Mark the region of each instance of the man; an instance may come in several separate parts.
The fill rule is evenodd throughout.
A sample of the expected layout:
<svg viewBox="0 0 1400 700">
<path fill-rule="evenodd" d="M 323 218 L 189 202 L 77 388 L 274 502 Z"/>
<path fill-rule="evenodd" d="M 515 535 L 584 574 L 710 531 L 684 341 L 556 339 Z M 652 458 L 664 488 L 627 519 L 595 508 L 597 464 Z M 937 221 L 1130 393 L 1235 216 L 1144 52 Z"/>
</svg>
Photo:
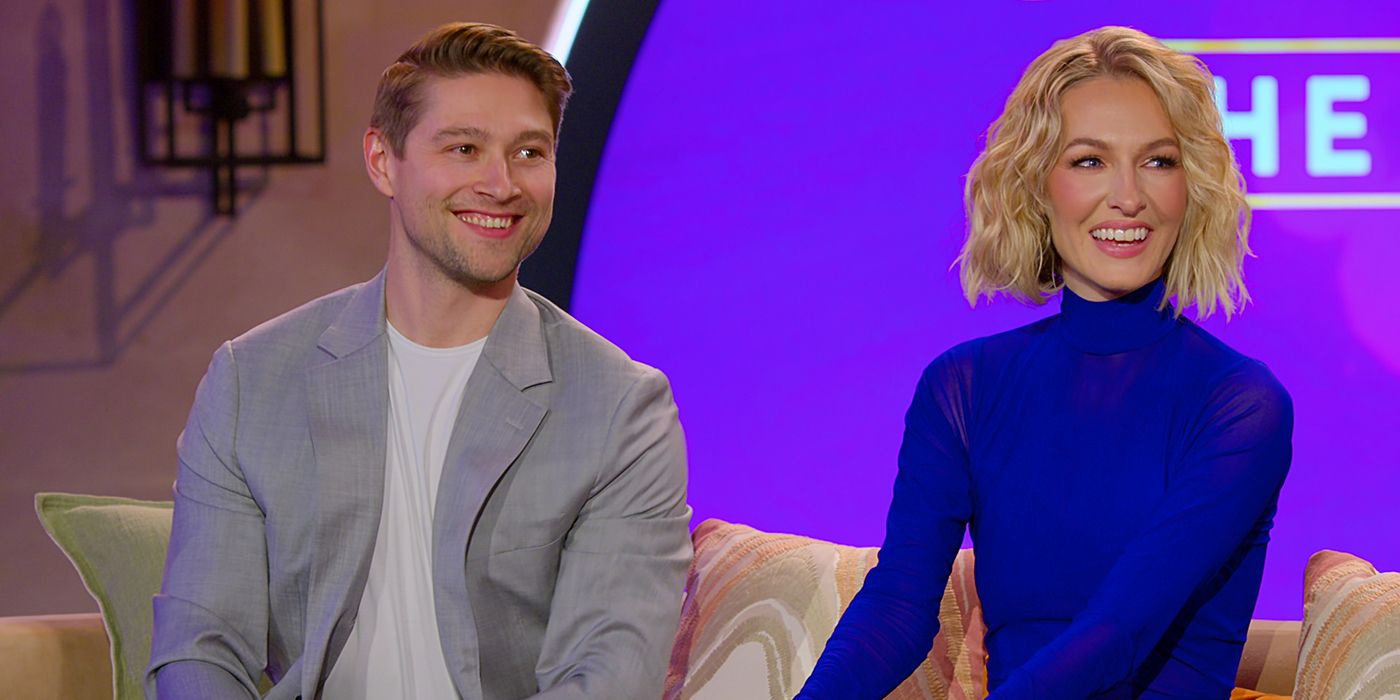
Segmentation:
<svg viewBox="0 0 1400 700">
<path fill-rule="evenodd" d="M 214 356 L 181 436 L 173 531 L 162 590 L 154 602 L 155 632 L 146 692 L 165 698 L 253 698 L 265 670 L 273 698 L 659 698 L 690 554 L 683 440 L 667 382 L 516 282 L 519 263 L 536 248 L 551 218 L 556 134 L 571 86 L 565 69 L 539 48 L 496 26 L 452 23 L 429 33 L 383 73 L 363 149 L 372 184 L 390 199 L 388 263 L 378 277 L 305 305 L 222 346 Z"/>
</svg>

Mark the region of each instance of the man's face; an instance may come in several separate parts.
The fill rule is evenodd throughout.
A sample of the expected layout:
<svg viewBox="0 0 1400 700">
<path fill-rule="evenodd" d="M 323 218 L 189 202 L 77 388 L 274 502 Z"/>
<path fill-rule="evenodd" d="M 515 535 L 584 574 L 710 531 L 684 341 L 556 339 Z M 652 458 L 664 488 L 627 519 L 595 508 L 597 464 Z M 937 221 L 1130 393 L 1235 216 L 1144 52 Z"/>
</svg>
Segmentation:
<svg viewBox="0 0 1400 700">
<path fill-rule="evenodd" d="M 391 197 L 391 233 L 402 250 L 409 273 L 426 283 L 436 276 L 474 289 L 514 278 L 522 260 L 536 249 L 550 223 L 556 175 L 553 124 L 540 91 L 526 79 L 497 73 L 432 78 L 422 84 L 420 120 L 406 136 L 402 154 L 385 153 L 382 158 L 384 177 L 374 179 L 380 190 Z M 367 157 L 373 160 L 371 139 L 367 139 Z"/>
</svg>

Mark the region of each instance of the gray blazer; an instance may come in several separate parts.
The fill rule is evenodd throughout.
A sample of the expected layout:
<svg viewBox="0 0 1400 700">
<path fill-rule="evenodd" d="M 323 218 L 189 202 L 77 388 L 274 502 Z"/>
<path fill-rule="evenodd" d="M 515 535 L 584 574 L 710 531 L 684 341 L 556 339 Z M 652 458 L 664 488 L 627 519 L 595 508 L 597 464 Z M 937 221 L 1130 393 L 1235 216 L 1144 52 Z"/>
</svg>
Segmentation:
<svg viewBox="0 0 1400 700">
<path fill-rule="evenodd" d="M 467 388 L 447 453 L 433 517 L 433 584 L 442 645 L 457 691 L 468 699 L 659 698 L 679 613 L 684 575 L 691 555 L 684 442 L 667 381 L 659 371 L 638 363 L 540 296 L 516 287 L 489 337 Z M 211 362 L 179 441 L 173 530 L 161 593 L 154 600 L 154 640 L 145 686 L 149 698 L 254 698 L 263 670 L 275 684 L 267 698 L 316 698 L 355 621 L 375 542 L 382 500 L 388 414 L 386 322 L 383 274 L 307 304 L 222 345 Z"/>
</svg>

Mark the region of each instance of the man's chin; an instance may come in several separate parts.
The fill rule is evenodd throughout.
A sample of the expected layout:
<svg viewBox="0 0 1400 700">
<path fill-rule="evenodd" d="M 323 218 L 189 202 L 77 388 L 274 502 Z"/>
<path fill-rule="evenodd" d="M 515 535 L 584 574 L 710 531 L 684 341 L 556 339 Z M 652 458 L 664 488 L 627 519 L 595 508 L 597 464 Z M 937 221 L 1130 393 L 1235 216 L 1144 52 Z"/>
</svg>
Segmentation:
<svg viewBox="0 0 1400 700">
<path fill-rule="evenodd" d="M 504 268 L 452 269 L 444 271 L 448 277 L 458 284 L 475 292 L 488 292 L 493 289 L 500 288 L 508 289 L 513 285 L 518 274 L 518 263 L 515 267 Z"/>
</svg>

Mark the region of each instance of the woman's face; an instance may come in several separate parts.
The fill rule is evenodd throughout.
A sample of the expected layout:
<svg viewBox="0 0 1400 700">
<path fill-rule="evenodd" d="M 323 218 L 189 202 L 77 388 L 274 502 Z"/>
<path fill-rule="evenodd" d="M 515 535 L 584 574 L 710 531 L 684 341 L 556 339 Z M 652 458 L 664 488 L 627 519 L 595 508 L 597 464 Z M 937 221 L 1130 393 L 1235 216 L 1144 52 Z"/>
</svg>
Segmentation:
<svg viewBox="0 0 1400 700">
<path fill-rule="evenodd" d="M 1058 156 L 1046 180 L 1052 241 L 1061 261 L 1060 273 L 1067 287 L 1082 298 L 1093 301 L 1113 299 L 1136 290 L 1159 276 L 1177 238 L 1187 202 L 1185 175 L 1180 165 L 1181 154 L 1171 123 L 1154 91 L 1139 79 L 1101 77 L 1079 83 L 1065 92 L 1061 101 L 1062 128 Z"/>
</svg>

